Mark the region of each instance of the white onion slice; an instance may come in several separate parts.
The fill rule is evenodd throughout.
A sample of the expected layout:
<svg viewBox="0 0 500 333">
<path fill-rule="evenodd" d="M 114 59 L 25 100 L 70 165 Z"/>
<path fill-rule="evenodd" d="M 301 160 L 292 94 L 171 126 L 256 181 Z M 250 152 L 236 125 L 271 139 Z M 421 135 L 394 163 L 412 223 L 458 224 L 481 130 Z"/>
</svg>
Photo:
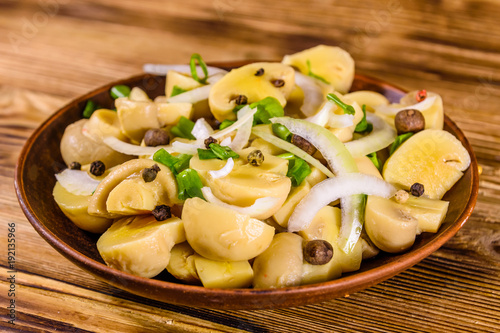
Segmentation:
<svg viewBox="0 0 500 333">
<path fill-rule="evenodd" d="M 396 192 L 396 188 L 387 182 L 374 176 L 358 173 L 349 173 L 336 177 L 327 179 L 315 185 L 311 189 L 295 208 L 288 222 L 288 231 L 294 232 L 306 229 L 309 225 L 319 210 L 330 203 L 340 198 L 361 194 L 374 195 L 386 198 L 393 196 Z M 340 238 L 343 234 L 342 229 L 339 237 L 339 241 L 347 241 Z M 342 207 L 342 216 L 346 213 L 345 207 Z"/>
<path fill-rule="evenodd" d="M 194 104 L 201 101 L 208 99 L 210 91 L 214 84 L 204 85 L 204 86 L 187 91 L 175 96 L 167 98 L 167 102 L 172 103 L 190 103 Z"/>
<path fill-rule="evenodd" d="M 192 135 L 198 140 L 203 140 L 210 136 L 214 131 L 213 129 L 204 118 L 199 118 L 195 123 L 195 124 L 191 132 Z"/>
<path fill-rule="evenodd" d="M 230 145 L 232 141 L 231 137 L 227 136 L 229 137 L 224 138 L 220 143 L 221 146 L 228 146 Z"/>
<path fill-rule="evenodd" d="M 223 137 L 238 129 L 245 124 L 248 119 L 253 119 L 253 116 L 256 111 L 255 109 L 255 112 L 249 112 L 245 111 L 244 115 L 234 123 L 220 131 L 216 132 L 212 135 L 211 135 L 214 139 L 218 139 Z M 247 110 L 251 108 L 247 105 L 245 107 L 240 110 L 240 112 L 245 109 Z"/>
<path fill-rule="evenodd" d="M 335 111 L 337 107 L 338 106 L 334 103 L 330 101 L 326 101 L 321 109 L 314 115 L 305 119 L 306 120 L 312 123 L 316 124 L 320 126 L 325 127 L 328 122 L 330 115 L 330 113 Z"/>
<path fill-rule="evenodd" d="M 289 131 L 302 137 L 308 141 L 317 148 L 325 159 L 333 172 L 338 176 L 348 173 L 358 172 L 357 164 L 343 143 L 330 131 L 322 127 L 303 120 L 298 120 L 287 117 L 271 118 L 272 123 L 279 123 L 287 127 Z M 359 239 L 361 232 L 361 223 L 363 216 L 363 201 L 361 195 L 353 195 L 343 198 L 344 204 L 341 225 L 341 233 L 344 232 L 341 236 L 339 245 L 345 253 L 350 253 Z"/>
<path fill-rule="evenodd" d="M 349 152 L 341 141 L 332 133 L 328 130 L 320 126 L 308 122 L 304 120 L 295 119 L 288 117 L 276 117 L 269 120 L 274 123 L 279 123 L 285 126 L 292 133 L 300 136 L 308 141 L 318 149 L 326 160 L 334 174 L 338 175 L 349 172 L 357 172 L 358 170 L 356 163 Z"/>
<path fill-rule="evenodd" d="M 328 123 L 328 127 L 333 128 L 343 128 L 352 126 L 354 123 L 354 115 L 349 114 L 345 114 L 339 115 L 333 113 L 329 115 Z"/>
<path fill-rule="evenodd" d="M 270 197 L 258 198 L 251 206 L 243 207 L 228 204 L 224 202 L 219 199 L 214 195 L 209 187 L 204 187 L 200 190 L 202 190 L 203 195 L 208 202 L 227 208 L 234 210 L 241 214 L 248 215 L 251 217 L 256 217 L 263 214 L 268 211 L 277 204 L 280 199 L 275 197 Z"/>
<path fill-rule="evenodd" d="M 242 108 L 238 113 L 238 118 L 241 119 L 248 113 L 252 114 L 252 117 L 248 118 L 244 123 L 237 131 L 232 141 L 229 146 L 232 150 L 237 152 L 244 148 L 250 138 L 252 130 L 253 120 L 253 115 L 256 113 L 257 109 L 250 109 Z"/>
<path fill-rule="evenodd" d="M 88 175 L 86 171 L 67 169 L 55 175 L 58 182 L 69 192 L 76 195 L 85 195 L 90 196 L 94 191 L 97 187 L 100 182 Z"/>
<path fill-rule="evenodd" d="M 304 160 L 318 169 L 328 177 L 334 177 L 333 173 L 319 161 L 296 146 L 273 135 L 265 131 L 261 130 L 257 127 L 255 127 L 251 130 L 253 134 L 274 145 L 277 147 L 287 151 L 291 153 Z"/>
<path fill-rule="evenodd" d="M 296 71 L 295 74 L 295 84 L 301 88 L 304 94 L 304 99 L 303 104 L 300 109 L 305 116 L 310 116 L 314 115 L 321 105 L 324 100 L 323 92 L 314 79 L 308 76 Z"/>
<path fill-rule="evenodd" d="M 187 74 L 191 75 L 191 70 L 189 65 L 184 65 L 176 64 L 178 65 L 156 64 L 148 64 L 143 64 L 143 72 L 147 73 L 159 75 L 165 75 L 171 70 L 181 73 Z M 228 72 L 220 68 L 215 67 L 211 66 L 207 66 L 208 75 L 211 76 L 220 73 L 224 74 Z M 204 75 L 204 74 L 200 66 L 196 66 L 197 73 L 199 77 Z"/>
<path fill-rule="evenodd" d="M 170 148 L 173 152 L 177 152 L 183 154 L 196 155 L 197 153 L 197 149 L 205 149 L 205 147 L 203 141 L 196 141 L 188 143 L 183 142 L 179 141 L 174 141 L 176 142 L 173 142 Z"/>
<path fill-rule="evenodd" d="M 380 113 L 388 115 L 395 115 L 400 111 L 408 109 L 415 109 L 422 112 L 423 111 L 429 109 L 434 103 L 436 99 L 436 96 L 430 96 L 432 97 L 428 97 L 421 102 L 411 105 L 404 106 L 399 108 L 389 105 L 382 105 L 375 107 L 376 112 L 380 112 Z"/>
<path fill-rule="evenodd" d="M 145 147 L 124 142 L 112 136 L 108 136 L 103 138 L 103 142 L 108 146 L 114 150 L 121 153 L 128 155 L 140 156 L 143 155 L 153 155 L 157 151 L 162 148 L 169 152 L 173 152 L 172 147 L 168 146 L 161 146 L 151 147 L 149 146 Z"/>
<path fill-rule="evenodd" d="M 226 164 L 221 169 L 217 170 L 209 171 L 210 176 L 215 179 L 219 178 L 222 178 L 228 175 L 232 170 L 234 166 L 234 161 L 232 157 L 228 158 Z"/>
<path fill-rule="evenodd" d="M 382 149 L 390 145 L 394 141 L 397 136 L 396 131 L 381 118 L 375 114 L 367 112 L 366 117 L 367 121 L 373 124 L 373 129 L 371 133 L 366 136 L 356 140 L 344 143 L 344 144 L 354 158 L 364 156 Z"/>
</svg>

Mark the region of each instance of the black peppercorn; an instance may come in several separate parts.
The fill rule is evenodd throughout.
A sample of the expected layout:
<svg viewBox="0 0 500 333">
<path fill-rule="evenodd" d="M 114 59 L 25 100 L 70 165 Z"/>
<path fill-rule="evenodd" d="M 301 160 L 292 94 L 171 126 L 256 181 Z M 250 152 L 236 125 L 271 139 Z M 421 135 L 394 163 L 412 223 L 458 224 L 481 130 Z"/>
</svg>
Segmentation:
<svg viewBox="0 0 500 333">
<path fill-rule="evenodd" d="M 154 164 L 151 168 L 147 168 L 143 169 L 142 173 L 142 177 L 145 182 L 151 182 L 155 180 L 157 175 L 157 174 L 160 170 L 159 166 L 156 164 Z"/>
<path fill-rule="evenodd" d="M 153 215 L 157 221 L 163 221 L 167 219 L 171 218 L 171 210 L 169 206 L 165 205 L 159 205 L 155 207 L 155 208 L 152 212 Z"/>
<path fill-rule="evenodd" d="M 219 142 L 218 141 L 212 137 L 211 136 L 209 137 L 208 138 L 204 140 L 204 142 L 206 149 L 210 149 L 210 144 L 215 143 Z"/>
<path fill-rule="evenodd" d="M 256 71 L 255 76 L 262 76 L 264 74 L 264 70 L 265 69 L 261 68 L 260 69 Z"/>
<path fill-rule="evenodd" d="M 75 161 L 73 162 L 69 165 L 69 167 L 70 169 L 75 170 L 81 170 L 81 166 L 82 167 L 80 163 Z"/>
<path fill-rule="evenodd" d="M 395 126 L 398 134 L 402 134 L 410 132 L 417 133 L 425 128 L 425 119 L 423 115 L 419 110 L 413 109 L 407 109 L 398 112 L 395 117 Z"/>
<path fill-rule="evenodd" d="M 263 163 L 264 159 L 264 154 L 259 150 L 252 150 L 247 157 L 248 163 L 254 166 L 259 166 Z"/>
<path fill-rule="evenodd" d="M 424 185 L 419 183 L 415 183 L 411 186 L 410 191 L 410 192 L 413 196 L 418 197 L 419 197 L 424 194 Z"/>
<path fill-rule="evenodd" d="M 243 105 L 247 104 L 248 100 L 246 96 L 244 95 L 238 95 L 235 99 L 236 106 L 237 105 Z"/>
<path fill-rule="evenodd" d="M 105 165 L 102 161 L 98 160 L 93 162 L 92 162 L 90 166 L 90 173 L 95 176 L 100 176 L 104 174 L 106 167 L 105 169 Z"/>
<path fill-rule="evenodd" d="M 304 260 L 313 265 L 323 265 L 327 263 L 332 259 L 333 255 L 333 247 L 327 240 L 316 240 L 308 241 L 303 250 Z"/>
<path fill-rule="evenodd" d="M 277 80 L 272 80 L 271 82 L 274 86 L 280 88 L 278 87 L 283 87 L 285 85 L 285 81 L 281 79 L 275 79 Z"/>
<path fill-rule="evenodd" d="M 293 134 L 291 138 L 291 143 L 298 147 L 307 153 L 307 154 L 312 155 L 316 152 L 317 149 L 308 141 L 302 137 L 297 135 Z"/>
<path fill-rule="evenodd" d="M 144 138 L 144 143 L 148 146 L 153 146 L 153 147 L 161 145 L 168 145 L 170 140 L 168 135 L 167 132 L 161 129 L 150 129 L 145 133 Z"/>
</svg>

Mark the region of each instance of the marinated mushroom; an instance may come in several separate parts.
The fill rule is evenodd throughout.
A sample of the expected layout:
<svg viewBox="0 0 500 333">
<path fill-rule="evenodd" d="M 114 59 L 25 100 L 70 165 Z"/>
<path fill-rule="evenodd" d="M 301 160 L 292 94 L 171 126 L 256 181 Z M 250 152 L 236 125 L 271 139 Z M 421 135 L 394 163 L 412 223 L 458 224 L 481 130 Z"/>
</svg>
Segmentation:
<svg viewBox="0 0 500 333">
<path fill-rule="evenodd" d="M 92 215 L 113 218 L 123 215 L 142 214 L 150 212 L 159 204 L 174 204 L 182 202 L 177 197 L 177 184 L 169 168 L 163 165 L 159 164 L 160 171 L 154 181 L 145 183 L 141 175 L 142 170 L 152 166 L 151 160 L 145 159 L 134 159 L 123 164 L 111 171 L 101 182 L 96 189 L 90 200 L 88 212 Z"/>
<path fill-rule="evenodd" d="M 152 215 L 138 216 L 125 217 L 114 222 L 110 228 L 105 232 L 101 236 L 97 242 L 97 248 L 101 256 L 108 266 L 139 276 L 150 278 L 156 276 L 166 268 L 170 259 L 170 252 L 174 245 L 185 241 L 185 235 L 182 221 L 177 216 L 164 221 L 156 221 Z"/>
<path fill-rule="evenodd" d="M 209 104 L 211 112 L 216 119 L 221 122 L 226 119 L 232 120 L 236 120 L 236 114 L 232 111 L 237 105 L 238 96 L 246 96 L 246 103 L 250 104 L 261 100 L 267 97 L 272 97 L 278 100 L 281 105 L 285 107 L 287 99 L 294 87 L 294 70 L 289 66 L 278 63 L 254 63 L 233 70 L 216 83 L 210 91 L 209 98 Z M 254 74 L 262 68 L 265 72 L 261 75 L 257 76 Z M 279 86 L 274 85 L 275 80 L 282 80 Z"/>
<path fill-rule="evenodd" d="M 263 253 L 256 257 L 253 264 L 254 275 L 253 288 L 279 288 L 300 285 L 302 277 L 302 264 L 303 260 L 302 243 L 302 237 L 296 234 L 287 232 L 275 234 L 270 245 Z"/>
<path fill-rule="evenodd" d="M 184 223 L 187 241 L 196 252 L 206 258 L 214 260 L 227 261 L 239 261 L 252 259 L 264 251 L 272 241 L 275 230 L 274 228 L 261 221 L 236 212 L 230 209 L 216 205 L 195 197 L 185 200 L 182 216 Z"/>
<path fill-rule="evenodd" d="M 117 165 L 129 160 L 134 157 L 116 152 L 110 148 L 101 141 L 98 141 L 87 136 L 82 133 L 83 127 L 90 120 L 86 119 L 82 119 L 67 126 L 62 137 L 60 145 L 61 154 L 64 161 L 69 166 L 72 162 L 76 161 L 82 165 L 89 164 L 96 160 L 100 160 L 109 167 Z"/>
</svg>

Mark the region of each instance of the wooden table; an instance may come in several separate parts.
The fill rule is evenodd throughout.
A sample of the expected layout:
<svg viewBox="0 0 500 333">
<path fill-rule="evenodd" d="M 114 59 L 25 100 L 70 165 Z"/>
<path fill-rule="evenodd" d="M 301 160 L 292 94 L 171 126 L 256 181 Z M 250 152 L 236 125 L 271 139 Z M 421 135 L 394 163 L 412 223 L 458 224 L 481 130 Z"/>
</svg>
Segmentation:
<svg viewBox="0 0 500 333">
<path fill-rule="evenodd" d="M 55 0 L 0 0 L 0 249 L 0 299 L 2 320 L 0 331 L 127 332 L 476 332 L 500 332 L 500 24 L 500 6 L 498 1 L 446 0 L 438 1 L 385 0 L 376 3 L 366 0 L 338 1 L 269 1 L 217 0 L 169 1 L 97 0 L 79 1 Z M 252 311 L 219 311 L 170 305 L 137 297 L 109 286 L 77 268 L 43 241 L 24 217 L 14 193 L 13 178 L 17 156 L 24 142 L 38 125 L 58 108 L 79 95 L 110 81 L 140 73 L 143 63 L 185 63 L 193 51 L 201 53 L 206 60 L 279 59 L 284 55 L 321 43 L 342 46 L 354 56 L 358 72 L 381 78 L 408 89 L 426 89 L 443 95 L 446 113 L 459 125 L 473 145 L 482 170 L 479 198 L 475 211 L 463 229 L 438 251 L 414 267 L 385 282 L 347 297 L 319 304 L 287 309 Z M 8 223 L 16 224 L 16 326 L 8 324 L 9 281 L 7 254 Z"/>
</svg>

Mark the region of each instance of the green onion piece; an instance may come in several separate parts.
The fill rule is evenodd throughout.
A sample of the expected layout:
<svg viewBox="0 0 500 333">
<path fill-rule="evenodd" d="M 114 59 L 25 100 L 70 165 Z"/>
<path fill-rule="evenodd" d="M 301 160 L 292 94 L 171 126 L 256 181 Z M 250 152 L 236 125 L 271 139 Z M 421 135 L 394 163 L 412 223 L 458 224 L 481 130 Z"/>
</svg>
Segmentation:
<svg viewBox="0 0 500 333">
<path fill-rule="evenodd" d="M 215 159 L 218 157 L 209 149 L 197 149 L 199 159 L 202 160 Z"/>
<path fill-rule="evenodd" d="M 267 97 L 260 101 L 250 104 L 250 108 L 255 109 L 257 106 L 257 111 L 254 116 L 254 125 L 263 124 L 269 124 L 271 123 L 269 119 L 275 117 L 284 117 L 284 110 L 279 101 L 272 97 Z"/>
<path fill-rule="evenodd" d="M 405 133 L 398 136 L 392 144 L 389 149 L 389 154 L 392 155 L 397 148 L 414 134 L 415 133 L 409 132 L 407 133 Z"/>
<path fill-rule="evenodd" d="M 379 171 L 380 171 L 381 167 L 381 162 L 379 158 L 377 156 L 376 152 L 374 152 L 367 155 L 366 155 L 372 162 Z"/>
<path fill-rule="evenodd" d="M 181 200 L 185 200 L 189 198 L 200 197 L 198 198 L 204 199 L 201 189 L 203 186 L 202 182 L 197 172 L 193 169 L 188 168 L 176 175 L 176 179 L 178 186 L 178 198 Z"/>
<path fill-rule="evenodd" d="M 236 114 L 244 107 L 247 105 L 237 105 L 233 108 L 232 112 Z"/>
<path fill-rule="evenodd" d="M 328 84 L 330 84 L 331 83 L 324 78 L 318 75 L 314 74 L 311 70 L 311 64 L 309 58 L 306 62 L 308 70 L 308 74 L 307 75 L 321 81 L 322 82 Z"/>
<path fill-rule="evenodd" d="M 181 154 L 177 156 L 173 156 L 164 149 L 162 148 L 157 151 L 153 156 L 153 160 L 157 162 L 165 165 L 172 171 L 174 175 L 178 174 L 189 167 L 189 162 L 193 155 L 185 154 Z"/>
<path fill-rule="evenodd" d="M 192 157 L 192 155 L 186 154 L 181 154 L 175 157 L 179 160 L 174 164 L 174 167 L 177 173 L 179 173 L 188 168 L 189 168 L 189 164 L 190 160 Z"/>
<path fill-rule="evenodd" d="M 292 135 L 293 135 L 285 126 L 278 123 L 273 123 L 272 126 L 272 130 L 275 135 L 283 140 L 288 141 L 286 142 L 291 142 Z"/>
<path fill-rule="evenodd" d="M 228 147 L 226 146 L 222 146 L 219 144 L 215 143 L 211 143 L 209 146 L 210 149 L 198 149 L 198 156 L 200 160 L 214 159 L 217 158 L 222 160 L 226 160 L 230 158 L 230 157 L 235 158 L 239 158 L 239 155 L 232 150 Z"/>
<path fill-rule="evenodd" d="M 338 106 L 344 110 L 344 114 L 348 114 L 353 115 L 355 114 L 355 109 L 350 105 L 343 103 L 335 94 L 331 93 L 327 95 L 327 99 L 337 104 Z"/>
<path fill-rule="evenodd" d="M 198 53 L 193 53 L 190 60 L 190 65 L 191 75 L 195 80 L 202 84 L 205 84 L 208 77 L 208 72 L 206 64 Z M 201 67 L 204 74 L 204 78 L 200 79 L 198 76 L 196 69 L 196 62 L 197 60 L 199 66 Z"/>
<path fill-rule="evenodd" d="M 219 130 L 222 130 L 230 126 L 236 122 L 228 119 L 225 119 L 219 126 Z"/>
<path fill-rule="evenodd" d="M 113 99 L 116 99 L 122 97 L 127 97 L 129 96 L 131 91 L 130 87 L 129 87 L 125 85 L 115 85 L 117 86 L 113 86 L 110 91 L 110 94 Z"/>
<path fill-rule="evenodd" d="M 289 152 L 284 153 L 279 155 L 277 155 L 277 157 L 289 160 L 296 158 L 297 157 L 293 154 Z"/>
<path fill-rule="evenodd" d="M 179 121 L 175 126 L 171 128 L 171 132 L 174 136 L 184 138 L 191 140 L 196 140 L 196 139 L 191 133 L 194 127 L 195 123 L 187 118 L 183 116 L 182 115 Z"/>
<path fill-rule="evenodd" d="M 306 177 L 311 173 L 311 169 L 308 163 L 303 160 L 299 158 L 295 157 L 295 158 L 289 160 L 287 175 L 291 180 L 293 186 L 299 186 Z"/>
<path fill-rule="evenodd" d="M 362 120 L 357 124 L 355 128 L 355 132 L 360 133 L 369 133 L 373 130 L 373 126 L 372 124 L 367 122 L 366 115 L 366 106 L 364 103 L 362 106 L 363 116 Z"/>
<path fill-rule="evenodd" d="M 82 114 L 83 118 L 90 118 L 94 111 L 95 111 L 101 107 L 96 103 L 91 100 L 88 100 L 86 103 L 85 107 Z"/>
<path fill-rule="evenodd" d="M 172 92 L 170 96 L 170 97 L 174 97 L 175 96 L 183 93 L 187 91 L 187 90 L 184 89 L 179 87 L 180 86 L 174 85 L 173 90 L 172 88 Z"/>
</svg>

